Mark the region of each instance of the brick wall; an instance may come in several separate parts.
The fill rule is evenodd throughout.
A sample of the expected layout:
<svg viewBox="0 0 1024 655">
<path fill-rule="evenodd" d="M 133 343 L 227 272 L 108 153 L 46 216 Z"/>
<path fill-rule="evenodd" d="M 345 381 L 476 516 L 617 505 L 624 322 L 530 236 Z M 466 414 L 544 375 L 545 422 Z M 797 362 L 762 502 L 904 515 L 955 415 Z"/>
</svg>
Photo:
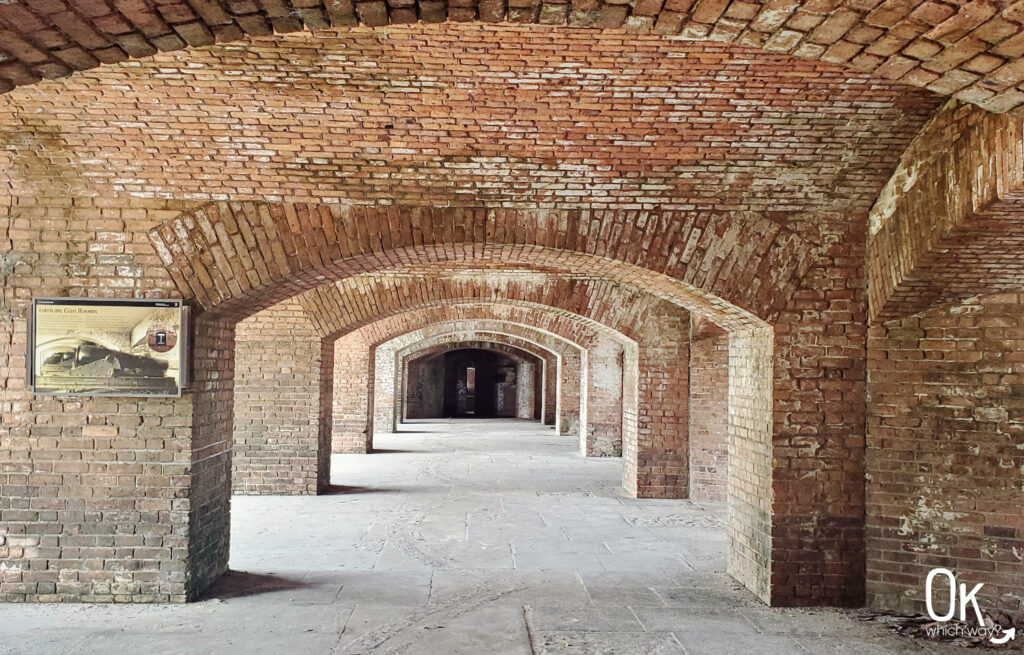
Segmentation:
<svg viewBox="0 0 1024 655">
<path fill-rule="evenodd" d="M 771 590 L 773 603 L 803 605 L 827 604 L 857 606 L 864 602 L 864 446 L 866 399 L 866 305 L 865 264 L 866 212 L 850 211 L 846 225 L 832 227 L 825 236 L 829 244 L 816 256 L 806 278 L 774 326 L 772 477 L 772 543 Z"/>
<path fill-rule="evenodd" d="M 728 572 L 754 594 L 766 602 L 772 602 L 771 574 L 773 565 L 772 534 L 773 490 L 772 479 L 773 400 L 772 395 L 773 357 L 773 334 L 769 328 L 733 331 L 729 335 L 729 391 L 728 402 L 730 459 L 728 469 Z"/>
<path fill-rule="evenodd" d="M 26 317 L 31 298 L 43 296 L 172 297 L 177 295 L 148 242 L 146 229 L 182 210 L 181 203 L 112 197 L 94 198 L 71 197 L 63 187 L 43 186 L 26 197 L 0 197 L 0 281 L 0 454 L 0 601 L 182 602 L 195 587 L 185 574 L 197 553 L 190 532 L 193 502 L 181 494 L 190 487 L 190 474 L 206 477 L 206 471 L 193 470 L 194 393 L 179 399 L 33 397 L 25 387 Z"/>
<path fill-rule="evenodd" d="M 689 371 L 689 402 L 690 498 L 694 500 L 725 501 L 727 496 L 728 468 L 728 431 L 729 357 L 728 334 L 709 323 L 692 317 Z"/>
<path fill-rule="evenodd" d="M 369 356 L 369 347 L 361 333 L 355 333 L 336 339 L 334 349 L 334 372 L 332 453 L 368 453 L 372 448 L 373 424 L 371 420 L 373 399 L 371 394 L 374 363 Z"/>
<path fill-rule="evenodd" d="M 669 303 L 660 303 L 648 315 L 638 341 L 637 356 L 637 412 L 636 447 L 624 461 L 623 478 L 625 488 L 641 498 L 686 498 L 689 493 L 688 409 L 689 403 L 688 377 L 689 359 L 689 312 Z M 631 437 L 628 433 L 624 435 L 624 442 Z"/>
<path fill-rule="evenodd" d="M 924 581 L 931 567 L 946 567 L 971 589 L 977 582 L 986 584 L 978 596 L 982 609 L 1016 611 L 1024 597 L 1024 420 L 1024 293 L 1005 293 L 976 298 L 954 307 L 941 307 L 871 328 L 869 343 L 869 409 L 867 433 L 867 575 L 868 603 L 874 607 L 924 612 Z"/>
<path fill-rule="evenodd" d="M 232 472 L 233 493 L 247 495 L 270 494 L 314 494 L 325 488 L 329 475 L 329 453 L 323 453 L 321 421 L 331 424 L 331 403 L 321 404 L 321 384 L 330 385 L 331 375 L 322 375 L 322 370 L 331 363 L 324 360 L 322 340 L 297 301 L 292 300 L 264 310 L 238 323 L 236 330 L 234 437 Z M 333 374 L 333 365 L 325 370 Z"/>
<path fill-rule="evenodd" d="M 623 348 L 622 344 L 608 339 L 601 339 L 587 350 L 585 374 L 585 408 L 581 410 L 581 425 L 585 428 L 580 435 L 580 454 L 591 457 L 618 457 L 622 455 L 623 431 L 622 402 Z"/>
</svg>

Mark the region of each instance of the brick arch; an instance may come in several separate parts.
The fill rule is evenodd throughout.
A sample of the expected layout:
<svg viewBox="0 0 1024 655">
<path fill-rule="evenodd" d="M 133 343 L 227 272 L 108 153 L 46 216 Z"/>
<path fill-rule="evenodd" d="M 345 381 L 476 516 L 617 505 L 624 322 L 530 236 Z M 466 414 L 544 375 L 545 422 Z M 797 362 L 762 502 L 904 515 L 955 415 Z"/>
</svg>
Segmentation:
<svg viewBox="0 0 1024 655">
<path fill-rule="evenodd" d="M 577 388 L 562 377 L 565 384 L 579 389 L 577 398 L 567 398 L 560 409 L 559 431 L 565 433 L 578 432 L 582 451 L 593 453 L 614 453 L 621 449 L 623 423 L 623 412 L 635 412 L 635 400 L 625 408 L 617 386 L 598 385 L 592 377 L 621 369 L 620 358 L 636 350 L 636 343 L 607 326 L 569 312 L 534 303 L 514 301 L 487 301 L 478 299 L 460 301 L 436 301 L 383 316 L 374 322 L 349 332 L 337 340 L 343 349 L 356 354 L 347 356 L 335 346 L 335 367 L 367 371 L 362 382 L 356 382 L 355 402 L 359 402 L 360 394 L 369 395 L 370 413 L 363 418 L 369 425 L 364 429 L 357 424 L 349 429 L 364 432 L 370 441 L 376 428 L 391 429 L 393 413 L 391 400 L 380 404 L 379 396 L 390 396 L 395 388 L 388 381 L 373 385 L 373 380 L 382 380 L 382 370 L 391 380 L 395 364 L 394 350 L 419 340 L 426 329 L 442 329 L 451 324 L 512 326 L 528 329 L 532 339 L 573 358 L 573 367 L 583 378 Z M 601 407 L 601 413 L 587 411 L 590 405 Z M 573 413 L 571 405 L 578 402 L 578 410 Z M 380 415 L 372 411 L 373 407 L 381 407 Z"/>
<path fill-rule="evenodd" d="M 506 278 L 500 273 L 469 275 L 457 283 L 420 275 L 398 279 L 385 275 L 358 276 L 299 297 L 299 301 L 327 338 L 337 338 L 356 329 L 384 325 L 381 320 L 416 309 L 429 309 L 438 307 L 481 306 L 521 307 L 565 317 L 568 321 L 559 326 L 564 337 L 575 339 L 584 347 L 598 332 L 624 344 L 630 342 L 652 306 L 662 301 L 651 295 L 603 280 L 591 278 L 544 276 L 521 282 L 519 274 Z"/>
<path fill-rule="evenodd" d="M 173 219 L 150 233 L 157 252 L 184 297 L 204 310 L 236 320 L 294 295 L 332 281 L 370 272 L 399 271 L 408 266 L 448 264 L 465 269 L 492 270 L 512 267 L 606 278 L 678 304 L 727 328 L 760 327 L 775 320 L 797 289 L 815 249 L 794 233 L 756 215 L 741 223 L 722 216 L 703 216 L 698 213 L 507 210 L 478 208 L 374 207 L 272 203 L 249 202 L 211 203 Z"/>
<path fill-rule="evenodd" d="M 588 452 L 597 452 L 593 445 L 596 435 L 602 430 L 597 426 L 588 426 L 588 420 L 601 418 L 587 413 L 588 396 L 598 396 L 612 414 L 621 402 L 620 398 L 609 398 L 605 389 L 591 391 L 592 377 L 591 365 L 607 369 L 609 365 L 608 352 L 618 353 L 618 348 L 598 331 L 576 337 L 559 329 L 566 323 L 552 314 L 554 320 L 542 325 L 526 323 L 541 310 L 535 309 L 529 312 L 520 313 L 512 319 L 454 318 L 450 319 L 431 313 L 411 311 L 397 316 L 375 332 L 376 338 L 367 344 L 371 349 L 392 344 L 396 359 L 403 349 L 413 347 L 422 341 L 449 334 L 478 335 L 494 338 L 505 336 L 517 338 L 532 346 L 555 354 L 557 359 L 555 368 L 556 390 L 555 426 L 560 435 L 579 435 L 581 453 L 588 454 L 587 441 L 589 436 L 591 447 Z M 592 360 L 589 350 L 595 346 L 599 349 Z M 385 408 L 380 415 L 386 419 L 388 414 Z"/>
<path fill-rule="evenodd" d="M 359 329 L 336 339 L 330 347 L 334 369 L 333 452 L 364 452 L 372 446 L 374 417 L 372 400 L 363 398 L 374 377 L 375 357 L 371 357 L 370 348 L 374 346 L 368 330 Z M 416 328 L 430 327 L 438 333 L 450 330 L 466 331 L 484 329 L 493 334 L 505 334 L 525 339 L 541 348 L 557 353 L 559 360 L 566 364 L 559 366 L 559 404 L 555 423 L 560 434 L 578 434 L 580 422 L 580 376 L 583 364 L 584 347 L 567 336 L 560 336 L 553 332 L 504 317 L 483 318 L 461 315 L 448 320 L 441 315 L 433 315 L 435 321 L 425 320 Z M 580 333 L 589 340 L 597 336 Z M 352 372 L 358 373 L 358 379 L 354 379 Z M 563 319 L 564 326 L 571 324 Z"/>
<path fill-rule="evenodd" d="M 545 370 L 548 362 L 538 355 L 509 344 L 485 338 L 481 340 L 467 339 L 449 343 L 439 343 L 433 339 L 429 345 L 423 344 L 417 352 L 410 355 L 396 354 L 394 405 L 394 420 L 396 424 L 408 417 L 412 367 L 423 360 L 433 360 L 449 352 L 469 349 L 487 351 L 505 356 L 515 363 L 517 371 L 516 408 L 514 417 L 543 421 L 545 406 L 545 374 L 550 375 L 550 370 Z"/>
<path fill-rule="evenodd" d="M 296 3 L 286 0 L 272 6 L 251 3 L 229 4 L 198 0 L 157 5 L 116 3 L 100 0 L 76 5 L 34 6 L 20 0 L 2 7 L 0 22 L 6 24 L 5 49 L 10 56 L 0 71 L 0 93 L 19 86 L 133 58 L 149 57 L 160 51 L 199 47 L 282 33 L 366 25 L 481 21 L 493 25 L 494 38 L 499 40 L 504 22 L 605 29 L 625 27 L 630 32 L 730 43 L 841 65 L 853 70 L 958 97 L 996 111 L 1014 110 L 1023 103 L 1013 66 L 1022 54 L 1020 27 L 1024 19 L 1016 5 L 945 5 L 920 1 L 897 5 L 872 3 L 848 4 L 838 9 L 804 0 L 776 6 L 764 0 L 752 2 L 696 2 L 619 4 L 598 0 L 590 4 L 567 4 L 530 0 L 525 3 L 479 0 L 455 5 L 429 0 L 391 6 L 382 1 Z"/>
<path fill-rule="evenodd" d="M 444 340 L 457 339 L 455 343 L 484 342 L 516 349 L 533 357 L 542 364 L 541 379 L 541 412 L 538 418 L 545 425 L 557 426 L 559 368 L 560 354 L 554 350 L 547 348 L 527 339 L 506 334 L 478 330 L 450 332 L 433 336 L 425 342 L 437 347 L 444 344 Z M 410 352 L 399 351 L 397 355 L 402 360 L 397 369 L 400 375 L 396 384 L 396 421 L 403 419 L 405 415 L 404 409 L 405 405 L 402 382 L 407 374 L 405 363 L 412 361 L 411 357 L 419 355 L 421 351 L 410 348 Z"/>
</svg>

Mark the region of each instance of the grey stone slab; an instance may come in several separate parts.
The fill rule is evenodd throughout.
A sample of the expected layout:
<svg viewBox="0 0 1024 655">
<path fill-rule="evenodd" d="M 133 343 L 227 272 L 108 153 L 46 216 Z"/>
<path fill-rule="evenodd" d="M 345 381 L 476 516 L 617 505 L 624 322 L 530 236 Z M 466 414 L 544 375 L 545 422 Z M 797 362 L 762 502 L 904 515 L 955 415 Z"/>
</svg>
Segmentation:
<svg viewBox="0 0 1024 655">
<path fill-rule="evenodd" d="M 713 629 L 676 633 L 676 636 L 688 655 L 779 655 L 808 655 L 808 651 L 795 638 L 778 635 L 766 635 L 753 632 L 721 632 Z"/>
<path fill-rule="evenodd" d="M 576 631 L 599 632 L 642 632 L 644 628 L 629 607 L 616 606 L 530 606 L 528 615 L 532 629 L 538 631 Z"/>
<path fill-rule="evenodd" d="M 535 655 L 681 655 L 685 653 L 673 635 L 665 633 L 646 633 L 642 632 L 626 633 L 553 631 L 555 632 L 535 632 L 533 638 L 533 646 Z"/>
<path fill-rule="evenodd" d="M 688 608 L 672 607 L 657 608 L 653 607 L 634 607 L 634 612 L 645 629 L 652 631 L 659 631 L 681 633 L 701 633 L 710 632 L 726 634 L 742 634 L 758 632 L 756 626 L 739 612 L 727 612 L 709 611 L 699 607 Z"/>
</svg>

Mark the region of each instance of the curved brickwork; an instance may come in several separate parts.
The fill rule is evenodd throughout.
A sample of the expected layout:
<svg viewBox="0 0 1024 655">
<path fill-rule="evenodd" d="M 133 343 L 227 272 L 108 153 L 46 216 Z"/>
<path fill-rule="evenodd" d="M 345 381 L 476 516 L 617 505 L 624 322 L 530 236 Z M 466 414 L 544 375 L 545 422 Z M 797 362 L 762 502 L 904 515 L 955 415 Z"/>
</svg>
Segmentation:
<svg viewBox="0 0 1024 655">
<path fill-rule="evenodd" d="M 323 285 L 327 280 L 392 269 L 401 272 L 403 264 L 456 264 L 465 271 L 524 268 L 611 279 L 640 296 L 640 282 L 647 293 L 676 302 L 725 326 L 758 324 L 758 316 L 771 319 L 794 291 L 806 266 L 802 263 L 812 249 L 804 241 L 767 220 L 758 225 L 675 223 L 681 216 L 664 216 L 662 228 L 678 234 L 678 241 L 651 242 L 648 235 L 653 217 L 637 222 L 641 215 L 610 212 L 526 212 L 515 210 L 344 207 L 323 205 L 278 205 L 259 203 L 213 203 L 184 215 L 151 232 L 157 252 L 184 295 L 206 309 L 216 308 L 219 314 L 243 317 L 301 291 Z M 521 229 L 538 221 L 548 224 L 546 229 Z M 690 247 L 674 250 L 687 234 Z M 622 243 L 637 244 L 627 250 L 619 248 Z M 739 284 L 750 275 L 756 282 Z"/>
<path fill-rule="evenodd" d="M 971 296 L 1018 289 L 1024 284 L 1024 266 L 1019 255 L 1024 247 L 1024 213 L 1021 208 L 1024 197 L 1024 126 L 1019 118 L 989 114 L 977 108 L 950 102 L 930 120 L 910 145 L 871 213 L 869 244 L 869 285 L 872 320 L 879 322 L 911 316 L 936 304 L 957 301 Z"/>
<path fill-rule="evenodd" d="M 869 1 L 820 4 L 809 0 L 770 1 L 708 0 L 624 4 L 600 0 L 558 3 L 541 0 L 473 0 L 451 3 L 435 0 L 414 0 L 389 5 L 381 0 L 254 3 L 187 0 L 158 4 L 105 0 L 42 4 L 16 0 L 0 9 L 4 63 L 0 68 L 0 91 L 109 64 L 189 47 L 207 51 L 214 44 L 273 34 L 364 25 L 375 27 L 419 22 L 534 23 L 610 29 L 739 44 L 842 65 L 874 76 L 957 96 L 993 111 L 1010 111 L 1024 103 L 1017 63 L 1023 51 L 1021 28 L 1024 16 L 1016 4 Z M 489 27 L 496 43 L 504 26 Z"/>
<path fill-rule="evenodd" d="M 302 294 L 297 297 L 324 337 L 337 337 L 390 315 L 407 311 L 412 308 L 440 303 L 458 304 L 495 302 L 525 306 L 544 306 L 548 311 L 581 318 L 594 329 L 621 340 L 634 333 L 651 306 L 661 301 L 655 296 L 632 286 L 590 276 L 500 268 L 496 270 L 480 269 L 455 269 L 449 264 L 431 271 L 398 269 L 390 272 L 355 275 Z"/>
</svg>

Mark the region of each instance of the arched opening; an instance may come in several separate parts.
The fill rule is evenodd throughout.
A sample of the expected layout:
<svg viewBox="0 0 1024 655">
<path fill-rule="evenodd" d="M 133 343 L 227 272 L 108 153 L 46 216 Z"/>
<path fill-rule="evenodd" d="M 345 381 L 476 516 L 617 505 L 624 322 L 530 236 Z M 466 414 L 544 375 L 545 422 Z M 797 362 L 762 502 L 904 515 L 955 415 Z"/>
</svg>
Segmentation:
<svg viewBox="0 0 1024 655">
<path fill-rule="evenodd" d="M 464 349 L 441 355 L 442 406 L 438 417 L 475 418 L 510 418 L 516 414 L 515 394 L 517 390 L 516 369 L 515 363 L 509 358 L 483 349 Z"/>
<path fill-rule="evenodd" d="M 457 353 L 472 355 L 474 351 L 487 354 L 482 364 L 490 367 L 492 389 L 484 390 L 479 383 L 476 362 L 465 365 L 465 390 L 474 395 L 485 393 L 494 398 L 492 415 L 486 414 L 474 401 L 473 416 L 479 418 L 513 418 L 543 420 L 545 401 L 546 362 L 528 352 L 497 343 L 481 342 L 476 343 L 456 342 L 432 347 L 421 344 L 409 353 L 396 352 L 398 362 L 396 384 L 396 424 L 408 419 L 439 418 L 455 416 L 444 409 L 449 400 L 448 389 L 453 386 L 457 396 L 459 383 L 452 385 L 448 373 L 451 361 Z"/>
</svg>

